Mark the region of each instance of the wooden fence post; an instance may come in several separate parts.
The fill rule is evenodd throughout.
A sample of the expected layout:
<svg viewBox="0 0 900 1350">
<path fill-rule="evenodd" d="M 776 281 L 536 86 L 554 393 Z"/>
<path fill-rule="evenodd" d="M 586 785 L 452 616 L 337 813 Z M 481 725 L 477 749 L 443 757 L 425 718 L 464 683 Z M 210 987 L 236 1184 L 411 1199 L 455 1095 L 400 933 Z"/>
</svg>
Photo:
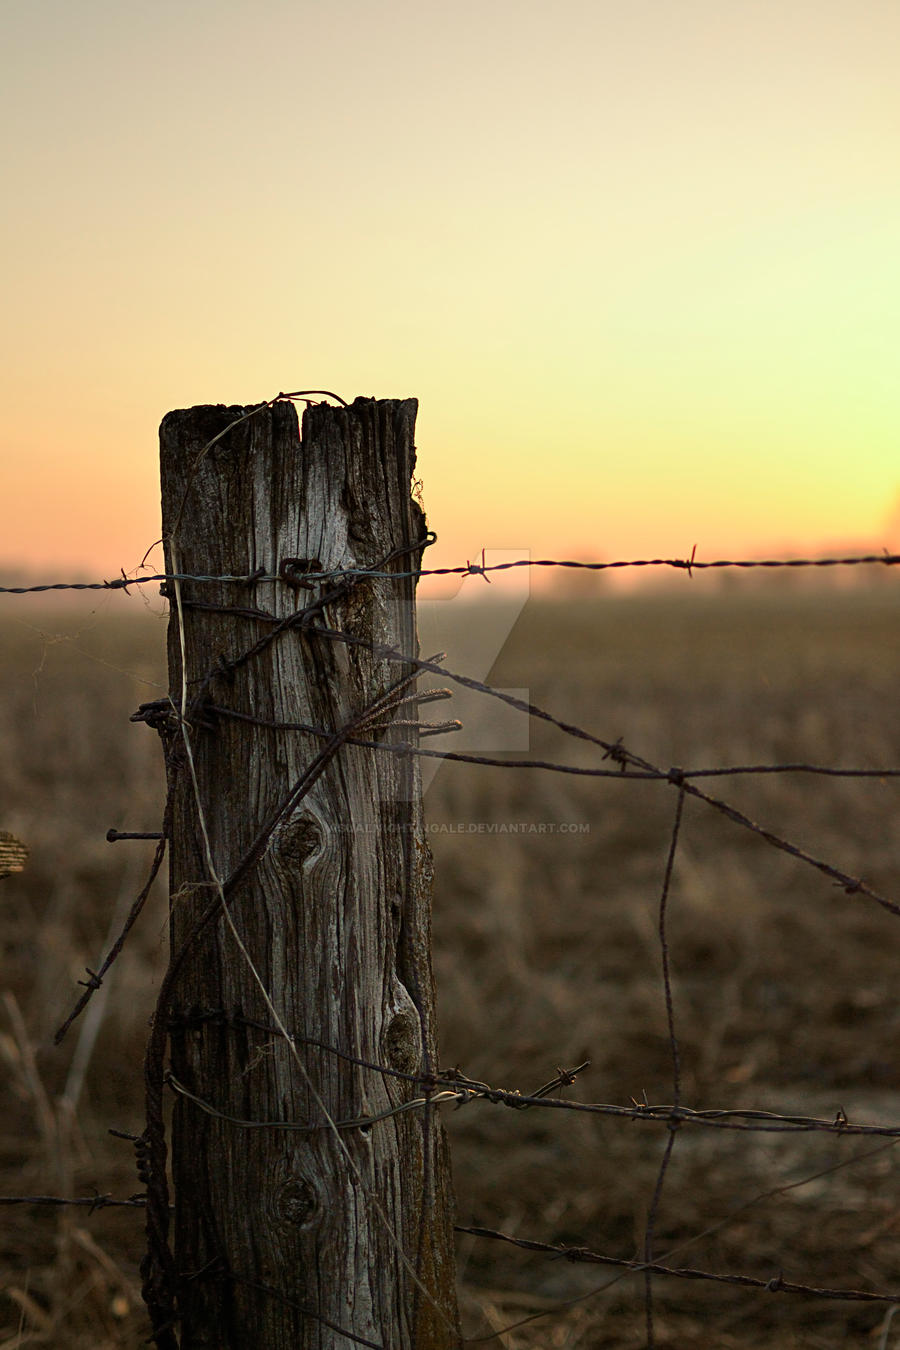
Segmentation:
<svg viewBox="0 0 900 1350">
<path fill-rule="evenodd" d="M 163 525 L 168 570 L 211 578 L 262 572 L 272 580 L 170 582 L 169 689 L 178 713 L 158 713 L 168 762 L 172 956 L 148 1056 L 148 1104 L 160 1098 L 165 1032 L 171 1051 L 174 1252 L 165 1250 L 165 1206 L 159 1203 L 159 1112 L 148 1105 L 150 1153 L 157 1158 L 155 1217 L 148 1211 L 150 1290 L 168 1282 L 179 1340 L 156 1311 L 157 1344 L 248 1350 L 321 1350 L 358 1345 L 429 1350 L 458 1345 L 449 1164 L 438 1109 L 426 1105 L 340 1130 L 326 1122 L 364 1121 L 427 1094 L 422 1084 L 369 1066 L 427 1075 L 436 1065 L 430 942 L 431 864 L 425 841 L 417 760 L 271 723 L 305 724 L 331 734 L 356 721 L 356 735 L 393 744 L 414 738 L 415 702 L 395 707 L 398 695 L 358 720 L 414 669 L 368 644 L 416 656 L 414 579 L 304 582 L 303 574 L 357 567 L 403 572 L 419 565 L 425 518 L 410 494 L 417 401 L 357 399 L 350 407 L 308 406 L 299 438 L 295 405 L 284 401 L 258 408 L 202 407 L 168 413 L 160 428 Z M 324 752 L 322 772 L 303 795 L 304 772 Z"/>
</svg>

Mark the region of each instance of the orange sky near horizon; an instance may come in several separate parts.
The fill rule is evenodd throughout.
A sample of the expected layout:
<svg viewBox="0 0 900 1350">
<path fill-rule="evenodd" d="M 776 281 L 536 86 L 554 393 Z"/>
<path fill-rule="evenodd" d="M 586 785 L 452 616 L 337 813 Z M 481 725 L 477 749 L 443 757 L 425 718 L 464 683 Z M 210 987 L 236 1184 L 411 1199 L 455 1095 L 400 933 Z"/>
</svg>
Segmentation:
<svg viewBox="0 0 900 1350">
<path fill-rule="evenodd" d="M 421 400 L 417 439 L 436 567 L 465 561 L 485 547 L 553 556 L 712 556 L 900 542 L 897 365 L 900 344 L 899 7 L 890 0 L 679 0 L 458 3 L 312 3 L 160 0 L 154 7 L 46 0 L 8 13 L 0 84 L 7 207 L 1 226 L 5 319 L 0 356 L 4 520 L 0 543 L 0 581 L 22 569 L 52 578 L 131 571 L 159 533 L 157 423 L 170 408 L 206 402 L 254 403 L 296 387 Z"/>
</svg>

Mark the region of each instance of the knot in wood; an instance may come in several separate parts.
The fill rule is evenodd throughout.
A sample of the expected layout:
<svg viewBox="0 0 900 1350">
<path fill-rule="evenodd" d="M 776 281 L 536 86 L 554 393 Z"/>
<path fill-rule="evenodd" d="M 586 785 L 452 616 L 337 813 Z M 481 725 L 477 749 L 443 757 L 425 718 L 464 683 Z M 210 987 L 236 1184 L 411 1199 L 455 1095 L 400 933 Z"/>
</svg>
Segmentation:
<svg viewBox="0 0 900 1350">
<path fill-rule="evenodd" d="M 305 811 L 286 822 L 277 832 L 274 841 L 280 862 L 302 866 L 320 850 L 323 840 L 323 832 L 320 823 L 311 812 Z"/>
<path fill-rule="evenodd" d="M 400 1072 L 414 1074 L 419 1070 L 421 1055 L 421 1035 L 418 1014 L 413 1006 L 407 1006 L 393 1013 L 382 1034 L 382 1053 L 386 1064 Z"/>
<path fill-rule="evenodd" d="M 295 1177 L 288 1178 L 279 1188 L 274 1198 L 274 1207 L 279 1224 L 283 1227 L 294 1228 L 308 1226 L 316 1218 L 319 1207 L 315 1189 L 309 1181 L 302 1177 Z"/>
</svg>

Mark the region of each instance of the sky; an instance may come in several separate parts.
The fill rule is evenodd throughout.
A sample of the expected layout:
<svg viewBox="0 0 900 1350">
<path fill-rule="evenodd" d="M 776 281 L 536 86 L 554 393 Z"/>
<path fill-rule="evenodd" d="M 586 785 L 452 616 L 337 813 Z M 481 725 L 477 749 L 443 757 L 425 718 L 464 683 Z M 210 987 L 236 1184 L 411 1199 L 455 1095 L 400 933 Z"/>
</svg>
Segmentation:
<svg viewBox="0 0 900 1350">
<path fill-rule="evenodd" d="M 55 579 L 132 571 L 159 533 L 157 424 L 169 409 L 203 403 L 258 403 L 284 389 L 331 388 L 342 396 L 419 397 L 417 443 L 436 566 L 463 562 L 484 547 L 563 557 L 720 556 L 820 549 L 842 540 L 886 544 L 900 533 L 900 402 L 896 374 L 900 335 L 900 6 L 893 0 L 460 0 L 456 3 L 158 0 L 151 6 L 112 0 L 5 0 L 0 98 L 3 175 L 0 453 L 4 467 L 0 575 L 23 569 Z"/>
</svg>

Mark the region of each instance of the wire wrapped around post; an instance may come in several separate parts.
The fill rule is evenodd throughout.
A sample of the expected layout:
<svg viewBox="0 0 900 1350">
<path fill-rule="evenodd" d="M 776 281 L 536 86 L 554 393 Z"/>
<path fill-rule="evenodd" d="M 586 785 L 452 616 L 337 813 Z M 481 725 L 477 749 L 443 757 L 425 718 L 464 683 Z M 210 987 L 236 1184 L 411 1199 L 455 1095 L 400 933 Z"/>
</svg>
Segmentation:
<svg viewBox="0 0 900 1350">
<path fill-rule="evenodd" d="M 171 791 L 171 964 L 162 985 L 147 1061 L 150 1250 L 144 1279 L 159 1345 L 177 1329 L 181 1345 L 296 1347 L 353 1342 L 441 1350 L 458 1344 L 448 1162 L 440 1120 L 430 1101 L 412 1112 L 396 1109 L 422 1090 L 404 1079 L 365 1073 L 352 1057 L 427 1076 L 435 1072 L 434 996 L 430 962 L 430 856 L 425 842 L 417 761 L 350 741 L 410 742 L 416 718 L 415 576 L 426 534 L 421 510 L 410 494 L 416 402 L 359 400 L 348 408 L 310 407 L 300 439 L 294 406 L 282 402 L 252 410 L 208 406 L 169 414 L 161 426 L 163 523 L 170 604 L 168 711 L 158 710 L 168 764 L 178 764 Z M 274 623 L 230 615 L 230 583 L 192 584 L 194 576 L 255 576 L 239 597 L 243 612 L 266 611 Z M 163 1102 L 175 1095 L 172 1143 L 174 1241 L 169 1243 Z M 233 1121 L 338 1122 L 363 1120 L 354 1130 L 241 1129 Z M 336 626 L 369 644 L 353 651 L 316 635 Z M 330 738 L 282 733 L 279 721 L 331 728 Z M 371 570 L 387 576 L 307 580 L 319 568 L 334 574 Z M 341 1061 L 312 1049 L 315 1040 L 337 1044 L 349 1055 Z M 285 561 L 276 574 L 259 571 L 264 557 Z M 196 1018 L 208 1008 L 225 1010 L 221 1020 Z M 382 644 L 401 662 L 379 655 Z"/>
</svg>

